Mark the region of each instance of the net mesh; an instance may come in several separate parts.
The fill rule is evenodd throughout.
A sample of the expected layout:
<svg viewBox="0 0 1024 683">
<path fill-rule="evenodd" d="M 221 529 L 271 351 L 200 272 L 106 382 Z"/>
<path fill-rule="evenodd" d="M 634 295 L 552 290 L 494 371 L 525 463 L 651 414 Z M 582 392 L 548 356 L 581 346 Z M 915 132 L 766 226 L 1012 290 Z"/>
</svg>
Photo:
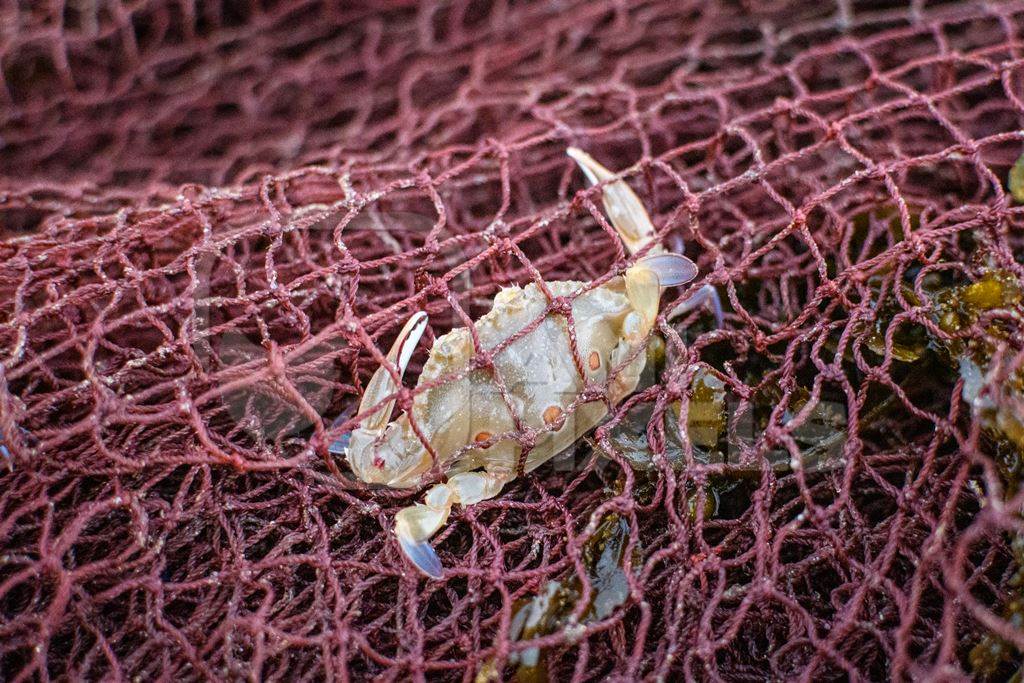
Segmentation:
<svg viewBox="0 0 1024 683">
<path fill-rule="evenodd" d="M 454 2 L 348 7 L 319 2 L 82 2 L 7 7 L 0 36 L 0 351 L 0 678 L 304 678 L 656 678 L 676 675 L 735 680 L 1013 675 L 1024 640 L 1024 547 L 1017 480 L 1021 438 L 1021 216 L 1003 182 L 1023 147 L 1024 2 Z M 429 582 L 404 562 L 391 531 L 394 514 L 419 494 L 370 488 L 354 480 L 329 445 L 349 428 L 364 385 L 405 319 L 419 309 L 431 314 L 428 340 L 481 316 L 501 286 L 563 279 L 594 280 L 620 271 L 626 257 L 564 149 L 573 144 L 626 175 L 669 245 L 683 245 L 702 273 L 690 287 L 665 294 L 662 311 L 709 283 L 722 294 L 727 316 L 719 330 L 699 311 L 657 329 L 667 346 L 661 371 L 572 452 L 511 483 L 498 498 L 456 512 L 434 543 L 449 573 Z M 426 356 L 421 348 L 410 367 L 410 390 Z"/>
</svg>

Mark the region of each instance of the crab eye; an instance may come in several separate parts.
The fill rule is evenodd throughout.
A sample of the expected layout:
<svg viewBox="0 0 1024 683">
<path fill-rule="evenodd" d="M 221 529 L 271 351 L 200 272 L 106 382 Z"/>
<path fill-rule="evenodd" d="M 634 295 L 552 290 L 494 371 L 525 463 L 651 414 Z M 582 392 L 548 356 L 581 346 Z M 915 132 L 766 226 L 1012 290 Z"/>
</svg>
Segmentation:
<svg viewBox="0 0 1024 683">
<path fill-rule="evenodd" d="M 542 416 L 545 423 L 548 425 L 555 423 L 560 417 L 563 411 L 560 407 L 553 405 L 545 409 Z"/>
<path fill-rule="evenodd" d="M 589 367 L 593 372 L 599 369 L 601 365 L 601 359 L 600 354 L 596 351 L 591 351 L 588 358 L 588 363 Z"/>
</svg>

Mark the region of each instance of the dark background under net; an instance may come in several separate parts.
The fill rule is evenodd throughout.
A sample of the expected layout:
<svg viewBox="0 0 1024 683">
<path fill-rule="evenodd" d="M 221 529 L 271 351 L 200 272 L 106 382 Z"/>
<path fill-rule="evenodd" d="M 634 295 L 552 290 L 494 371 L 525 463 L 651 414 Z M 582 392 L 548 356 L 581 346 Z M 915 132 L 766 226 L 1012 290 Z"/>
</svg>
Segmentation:
<svg viewBox="0 0 1024 683">
<path fill-rule="evenodd" d="M 523 661 L 532 651 L 557 679 L 652 678 L 680 675 L 737 680 L 1013 675 L 1024 638 L 1017 458 L 1021 447 L 963 401 L 958 349 L 983 347 L 1005 411 L 1020 409 L 1021 313 L 1002 309 L 991 324 L 941 325 L 927 287 L 949 294 L 994 272 L 1019 279 L 1022 217 L 1006 189 L 1007 172 L 1024 148 L 1024 2 L 463 2 L 386 4 L 74 0 L 0 7 L 0 678 L 437 678 L 467 680 L 544 674 Z M 442 582 L 424 580 L 403 561 L 390 530 L 394 513 L 416 494 L 364 488 L 325 447 L 341 433 L 378 356 L 414 310 L 431 313 L 429 340 L 484 313 L 500 286 L 538 279 L 597 279 L 622 266 L 622 254 L 564 149 L 572 144 L 627 175 L 670 245 L 683 241 L 702 273 L 689 289 L 668 292 L 663 309 L 709 282 L 724 296 L 727 323 L 717 332 L 700 313 L 660 330 L 670 347 L 664 371 L 587 443 L 508 486 L 498 498 L 456 513 L 434 543 L 450 572 Z M 710 406 L 712 443 L 681 449 L 650 419 L 650 454 L 622 452 L 613 433 L 640 413 L 675 416 L 685 425 Z M 571 598 L 530 633 L 513 623 L 553 586 Z M 609 589 L 593 558 L 615 545 L 620 568 Z M 410 388 L 426 354 L 420 349 L 411 366 Z"/>
</svg>

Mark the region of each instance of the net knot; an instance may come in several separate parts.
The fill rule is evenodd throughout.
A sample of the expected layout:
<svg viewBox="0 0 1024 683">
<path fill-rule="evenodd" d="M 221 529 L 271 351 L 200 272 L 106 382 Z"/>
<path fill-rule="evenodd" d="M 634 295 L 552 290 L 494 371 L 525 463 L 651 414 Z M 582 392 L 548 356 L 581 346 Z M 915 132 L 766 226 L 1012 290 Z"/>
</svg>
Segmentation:
<svg viewBox="0 0 1024 683">
<path fill-rule="evenodd" d="M 474 370 L 482 370 L 494 372 L 494 363 L 493 356 L 489 353 L 485 351 L 481 351 L 473 356 L 470 361 L 471 369 Z"/>
<path fill-rule="evenodd" d="M 503 221 L 497 220 L 482 234 L 486 242 L 492 249 L 495 256 L 507 256 L 515 252 L 515 242 L 509 237 L 509 226 Z"/>
<path fill-rule="evenodd" d="M 536 444 L 537 436 L 536 432 L 532 428 L 526 427 L 518 433 L 516 439 L 520 446 L 524 455 L 534 448 Z"/>
<path fill-rule="evenodd" d="M 198 203 L 206 192 L 206 188 L 200 184 L 192 183 L 182 184 L 178 189 L 178 200 L 188 209 L 193 209 L 195 204 Z"/>
<path fill-rule="evenodd" d="M 352 277 L 357 276 L 360 270 L 360 262 L 351 256 L 350 253 L 346 251 L 344 256 L 334 267 L 339 275 Z"/>
<path fill-rule="evenodd" d="M 551 299 L 548 307 L 549 313 L 559 315 L 566 318 L 570 317 L 572 312 L 572 301 L 564 296 L 556 296 Z"/>
<path fill-rule="evenodd" d="M 396 405 L 402 412 L 410 412 L 412 409 L 414 401 L 414 393 L 409 387 L 402 387 L 399 392 L 396 398 Z"/>
</svg>

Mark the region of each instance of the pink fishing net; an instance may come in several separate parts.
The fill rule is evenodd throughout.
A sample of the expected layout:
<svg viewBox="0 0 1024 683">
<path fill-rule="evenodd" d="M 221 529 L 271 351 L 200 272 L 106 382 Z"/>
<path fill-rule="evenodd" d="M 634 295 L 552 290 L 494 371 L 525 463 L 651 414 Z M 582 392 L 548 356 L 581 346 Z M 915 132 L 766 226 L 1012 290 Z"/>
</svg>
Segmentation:
<svg viewBox="0 0 1024 683">
<path fill-rule="evenodd" d="M 1024 346 L 1018 283 L 1024 238 L 1005 178 L 1024 147 L 1024 2 L 453 2 L 349 7 L 321 2 L 77 2 L 7 6 L 0 24 L 0 679 L 214 678 L 653 679 L 675 676 L 731 680 L 1013 676 L 1024 644 L 1024 542 L 1018 486 Z M 361 391 L 403 322 L 418 309 L 431 314 L 427 342 L 484 314 L 501 286 L 544 280 L 609 278 L 627 262 L 598 201 L 564 151 L 573 144 L 624 175 L 649 209 L 665 245 L 684 248 L 702 271 L 691 285 L 666 293 L 662 311 L 709 283 L 722 294 L 726 315 L 721 330 L 701 310 L 659 328 L 665 364 L 585 442 L 508 486 L 498 498 L 456 512 L 433 542 L 448 571 L 441 582 L 424 579 L 403 559 L 391 530 L 394 513 L 420 494 L 367 487 L 353 479 L 333 443 L 351 426 Z M 408 372 L 410 390 L 427 352 L 419 350 Z"/>
</svg>

